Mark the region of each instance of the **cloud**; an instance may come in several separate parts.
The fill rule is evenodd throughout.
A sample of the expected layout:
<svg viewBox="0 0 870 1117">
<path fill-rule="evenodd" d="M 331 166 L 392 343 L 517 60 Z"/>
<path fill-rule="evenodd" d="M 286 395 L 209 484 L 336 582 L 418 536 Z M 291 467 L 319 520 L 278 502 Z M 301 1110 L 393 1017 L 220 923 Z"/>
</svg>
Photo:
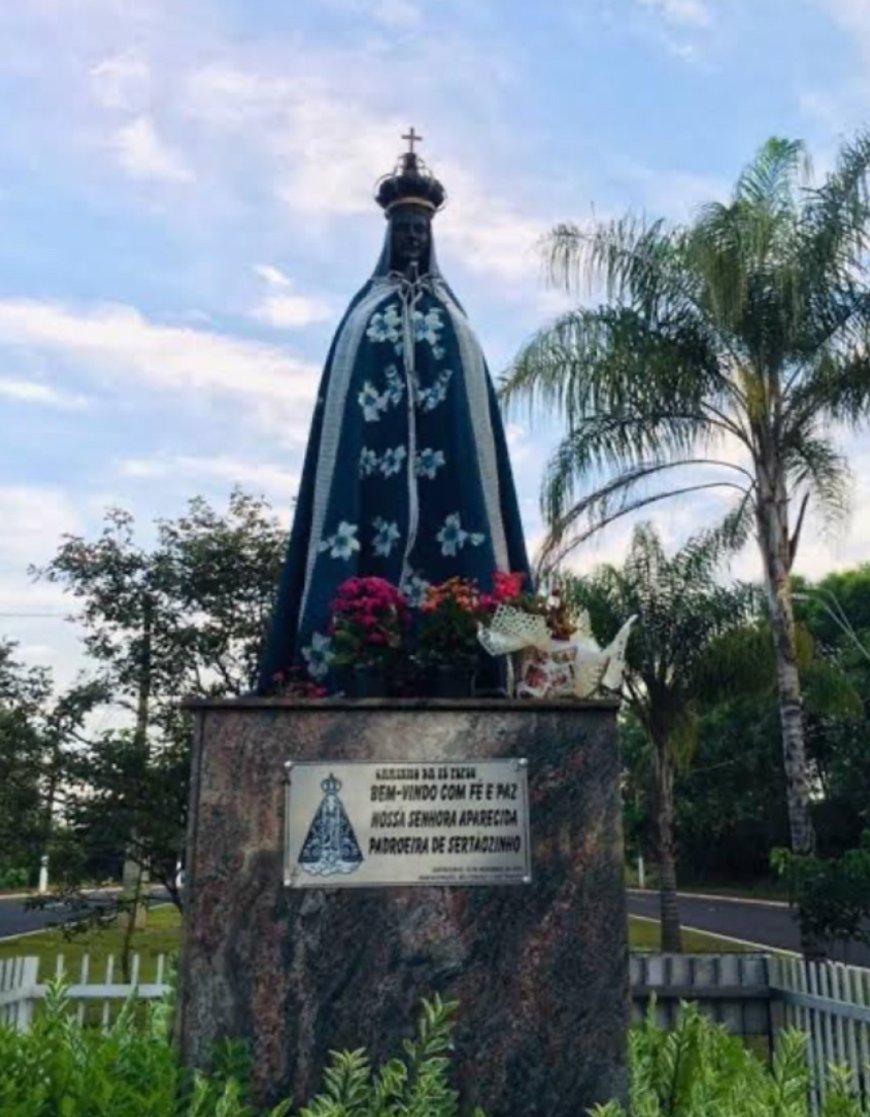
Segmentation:
<svg viewBox="0 0 870 1117">
<path fill-rule="evenodd" d="M 665 21 L 676 26 L 700 28 L 708 27 L 712 21 L 712 14 L 707 0 L 637 0 L 643 7 L 661 15 Z"/>
<path fill-rule="evenodd" d="M 265 72 L 220 63 L 195 69 L 186 80 L 185 110 L 202 125 L 218 130 L 227 145 L 230 135 L 243 144 L 254 144 L 268 161 L 267 174 L 273 177 L 275 194 L 288 210 L 291 220 L 315 218 L 330 221 L 374 212 L 371 194 L 374 174 L 392 168 L 396 159 L 396 138 L 407 129 L 407 120 L 375 107 L 376 90 L 352 101 L 338 85 L 302 72 L 292 80 Z M 448 185 L 451 203 L 437 219 L 438 241 L 454 249 L 468 269 L 512 284 L 538 274 L 532 250 L 547 223 L 518 209 L 509 198 L 494 194 L 487 176 L 455 157 L 439 157 L 435 171 Z"/>
<path fill-rule="evenodd" d="M 328 0 L 328 5 L 345 14 L 351 14 L 368 19 L 387 28 L 400 31 L 415 28 L 420 24 L 422 15 L 419 5 L 411 0 Z"/>
<path fill-rule="evenodd" d="M 105 108 L 135 110 L 147 96 L 150 83 L 150 69 L 143 57 L 132 51 L 126 51 L 119 54 L 107 57 L 90 69 L 89 74 L 92 93 L 97 102 Z"/>
<path fill-rule="evenodd" d="M 253 267 L 254 273 L 270 286 L 284 288 L 291 286 L 291 281 L 289 277 L 278 268 L 272 265 L 264 264 L 260 264 Z"/>
<path fill-rule="evenodd" d="M 142 115 L 114 131 L 112 145 L 122 168 L 131 178 L 172 183 L 190 182 L 194 178 L 192 171 L 179 154 L 166 145 L 156 132 L 153 122 L 148 116 Z"/>
<path fill-rule="evenodd" d="M 85 368 L 99 369 L 104 375 L 120 377 L 127 386 L 131 374 L 162 390 L 211 392 L 230 396 L 259 397 L 267 401 L 278 399 L 297 405 L 310 404 L 314 396 L 313 367 L 268 344 L 212 331 L 153 323 L 130 305 L 99 306 L 88 310 L 73 310 L 59 304 L 25 299 L 0 300 L 0 343 L 29 347 L 39 351 L 57 352 L 77 360 Z"/>
<path fill-rule="evenodd" d="M 253 317 L 264 324 L 277 329 L 286 329 L 302 327 L 310 324 L 328 320 L 333 316 L 332 309 L 328 303 L 317 299 L 290 295 L 269 295 L 251 312 Z"/>
<path fill-rule="evenodd" d="M 79 409 L 87 406 L 87 401 L 84 397 L 77 395 L 68 395 L 44 384 L 26 380 L 6 379 L 0 379 L 0 396 L 4 396 L 21 402 L 65 409 Z"/>
<path fill-rule="evenodd" d="M 178 455 L 166 455 L 153 458 L 131 458 L 120 462 L 120 470 L 123 476 L 146 479 L 209 478 L 287 498 L 294 495 L 298 489 L 299 476 L 272 463 L 260 463 L 223 456 L 198 457 Z"/>
<path fill-rule="evenodd" d="M 0 486 L 0 523 L 4 524 L 0 539 L 0 575 L 16 574 L 25 577 L 27 565 L 44 563 L 53 555 L 62 534 L 77 532 L 81 526 L 81 516 L 74 502 L 67 493 L 55 486 L 17 485 L 13 486 Z M 10 605 L 10 598 L 0 598 L 4 606 Z M 29 598 L 32 603 L 36 596 L 30 593 Z"/>
<path fill-rule="evenodd" d="M 33 580 L 28 571 L 29 565 L 43 566 L 54 556 L 64 533 L 81 533 L 86 526 L 82 507 L 68 492 L 54 485 L 0 485 L 0 523 L 4 524 L 0 538 L 0 636 L 19 641 L 17 656 L 27 664 L 52 667 L 57 685 L 68 686 L 82 665 L 78 628 L 65 619 L 75 610 L 74 603 L 59 585 Z"/>
</svg>

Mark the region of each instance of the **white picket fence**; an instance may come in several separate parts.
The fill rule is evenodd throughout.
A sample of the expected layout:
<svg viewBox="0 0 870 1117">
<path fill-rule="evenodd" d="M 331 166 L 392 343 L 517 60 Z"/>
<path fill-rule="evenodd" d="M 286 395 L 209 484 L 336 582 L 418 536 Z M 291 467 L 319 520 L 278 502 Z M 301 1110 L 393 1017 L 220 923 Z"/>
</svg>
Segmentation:
<svg viewBox="0 0 870 1117">
<path fill-rule="evenodd" d="M 833 1062 L 850 1068 L 855 1093 L 870 1103 L 870 970 L 837 962 L 808 963 L 795 956 L 748 954 L 715 955 L 633 954 L 630 969 L 634 1020 L 642 1018 L 654 996 L 657 1022 L 666 1027 L 673 1025 L 682 1000 L 697 1003 L 703 1013 L 739 1035 L 766 1038 L 769 1052 L 774 1052 L 779 1031 L 796 1027 L 808 1036 L 807 1050 L 813 1108 L 817 1112 L 825 1096 L 827 1069 Z"/>
<path fill-rule="evenodd" d="M 673 1025 L 681 1001 L 697 1002 L 703 1012 L 738 1034 L 765 1038 L 772 1053 L 779 1031 L 796 1027 L 807 1035 L 813 1106 L 816 1110 L 824 1099 L 826 1071 L 831 1062 L 850 1068 L 856 1092 L 870 1103 L 870 970 L 837 962 L 807 963 L 796 957 L 762 954 L 693 955 L 636 953 L 630 958 L 630 978 L 635 1021 L 645 1014 L 651 998 L 655 997 L 657 1019 L 663 1026 Z M 147 981 L 141 981 L 142 961 L 139 954 L 132 955 L 129 981 L 124 982 L 116 957 L 108 956 L 102 976 L 93 974 L 89 955 L 82 956 L 77 975 L 69 973 L 62 955 L 57 957 L 54 973 L 68 983 L 67 993 L 79 1021 L 84 1021 L 88 1005 L 98 1005 L 98 1015 L 88 1014 L 89 1020 L 107 1027 L 118 1007 L 134 992 L 141 999 L 159 999 L 169 991 L 166 954 L 158 956 Z M 45 997 L 47 985 L 40 981 L 38 958 L 19 957 L 0 961 L 0 1022 L 27 1031 L 36 1005 Z"/>
<path fill-rule="evenodd" d="M 91 959 L 87 953 L 81 957 L 77 976 L 69 972 L 63 955 L 57 956 L 53 974 L 68 983 L 67 995 L 75 1005 L 77 1019 L 83 1023 L 88 1005 L 97 1004 L 101 1026 L 108 1027 L 114 1010 L 133 994 L 142 999 L 160 999 L 170 990 L 167 978 L 167 955 L 157 955 L 152 981 L 141 982 L 142 958 L 138 953 L 131 956 L 129 981 L 124 981 L 120 964 L 112 954 L 106 958 L 102 977 L 92 974 Z M 29 1030 L 35 1006 L 45 997 L 47 984 L 39 980 L 39 960 L 35 957 L 16 957 L 0 961 L 0 1025 L 7 1024 L 22 1030 Z"/>
<path fill-rule="evenodd" d="M 779 1026 L 799 1029 L 808 1036 L 808 1052 L 814 1109 L 818 1109 L 826 1096 L 826 1068 L 833 1063 L 847 1066 L 851 1071 L 856 1092 L 866 1103 L 870 1101 L 870 969 L 835 962 L 807 963 L 797 957 L 773 956 L 769 959 L 769 979 L 772 1002 L 780 1007 Z"/>
</svg>

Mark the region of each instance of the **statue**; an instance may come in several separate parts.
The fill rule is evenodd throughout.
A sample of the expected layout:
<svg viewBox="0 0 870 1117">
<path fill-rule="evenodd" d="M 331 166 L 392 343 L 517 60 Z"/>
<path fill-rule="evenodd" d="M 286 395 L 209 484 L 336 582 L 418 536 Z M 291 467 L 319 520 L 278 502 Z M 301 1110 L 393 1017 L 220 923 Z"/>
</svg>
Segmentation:
<svg viewBox="0 0 870 1117">
<path fill-rule="evenodd" d="M 340 583 L 353 576 L 376 575 L 399 587 L 413 607 L 422 603 L 427 587 L 455 576 L 475 579 L 489 593 L 494 573 L 529 570 L 502 422 L 482 351 L 462 308 L 437 267 L 431 220 L 447 200 L 445 191 L 413 149 L 419 138 L 412 129 L 396 170 L 378 183 L 375 196 L 388 221 L 384 247 L 373 275 L 352 300 L 331 344 L 314 412 L 286 561 L 260 673 L 258 691 L 266 694 L 291 669 L 304 669 L 312 680 L 328 681 L 332 649 L 328 630 L 331 604 Z"/>
</svg>

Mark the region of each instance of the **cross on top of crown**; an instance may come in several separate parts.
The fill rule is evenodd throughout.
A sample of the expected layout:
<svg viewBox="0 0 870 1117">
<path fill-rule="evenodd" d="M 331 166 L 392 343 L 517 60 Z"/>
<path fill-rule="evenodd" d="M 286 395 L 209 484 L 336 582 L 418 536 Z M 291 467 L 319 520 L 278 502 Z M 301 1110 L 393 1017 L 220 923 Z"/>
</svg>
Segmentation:
<svg viewBox="0 0 870 1117">
<path fill-rule="evenodd" d="M 401 139 L 408 141 L 409 147 L 409 152 L 413 154 L 414 152 L 414 146 L 416 142 L 421 142 L 424 138 L 421 136 L 416 134 L 414 127 L 412 126 L 407 134 L 403 135 Z"/>
</svg>

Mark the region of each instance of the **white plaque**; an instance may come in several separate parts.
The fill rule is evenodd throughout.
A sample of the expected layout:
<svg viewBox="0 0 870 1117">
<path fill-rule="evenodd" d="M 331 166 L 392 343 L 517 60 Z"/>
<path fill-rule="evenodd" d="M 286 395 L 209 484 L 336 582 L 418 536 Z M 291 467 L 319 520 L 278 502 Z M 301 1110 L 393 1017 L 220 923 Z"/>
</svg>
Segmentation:
<svg viewBox="0 0 870 1117">
<path fill-rule="evenodd" d="M 286 763 L 285 884 L 294 887 L 341 887 L 431 885 L 521 884 L 531 882 L 527 769 L 526 759 L 499 759 L 482 761 L 416 762 L 290 762 Z"/>
</svg>

